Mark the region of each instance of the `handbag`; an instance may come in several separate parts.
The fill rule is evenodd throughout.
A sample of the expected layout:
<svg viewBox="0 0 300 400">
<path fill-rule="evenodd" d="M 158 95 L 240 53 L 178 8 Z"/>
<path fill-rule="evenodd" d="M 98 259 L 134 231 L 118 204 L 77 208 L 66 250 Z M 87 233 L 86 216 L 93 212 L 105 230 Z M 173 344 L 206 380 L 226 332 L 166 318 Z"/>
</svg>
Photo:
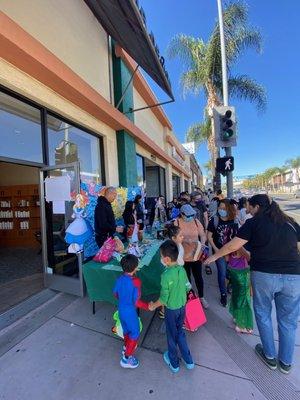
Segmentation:
<svg viewBox="0 0 300 400">
<path fill-rule="evenodd" d="M 207 321 L 202 305 L 200 301 L 199 296 L 198 298 L 192 289 L 188 294 L 187 297 L 187 301 L 185 309 L 185 314 L 186 312 L 184 326 L 185 329 L 193 332 L 197 331 L 198 328 L 206 323 Z"/>
<path fill-rule="evenodd" d="M 107 263 L 112 257 L 116 247 L 116 243 L 114 239 L 110 237 L 104 242 L 104 243 L 100 249 L 93 259 L 95 261 L 101 263 Z"/>
</svg>

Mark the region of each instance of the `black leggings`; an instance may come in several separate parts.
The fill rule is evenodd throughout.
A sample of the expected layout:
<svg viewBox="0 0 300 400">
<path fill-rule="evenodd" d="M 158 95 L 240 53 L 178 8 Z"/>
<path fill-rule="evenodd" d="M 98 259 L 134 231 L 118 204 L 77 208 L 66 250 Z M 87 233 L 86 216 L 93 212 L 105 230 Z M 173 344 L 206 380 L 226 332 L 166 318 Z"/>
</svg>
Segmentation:
<svg viewBox="0 0 300 400">
<path fill-rule="evenodd" d="M 185 262 L 184 267 L 186 271 L 189 280 L 191 283 L 191 271 L 193 274 L 198 293 L 198 295 L 201 299 L 203 296 L 203 286 L 202 267 L 202 263 L 199 261 L 195 261 L 191 262 Z"/>
</svg>

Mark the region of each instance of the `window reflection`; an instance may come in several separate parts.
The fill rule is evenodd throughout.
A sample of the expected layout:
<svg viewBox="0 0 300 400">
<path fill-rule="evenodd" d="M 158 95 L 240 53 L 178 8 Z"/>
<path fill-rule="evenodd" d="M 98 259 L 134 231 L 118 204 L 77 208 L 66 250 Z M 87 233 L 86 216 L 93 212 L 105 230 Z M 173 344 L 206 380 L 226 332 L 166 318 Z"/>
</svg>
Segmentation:
<svg viewBox="0 0 300 400">
<path fill-rule="evenodd" d="M 142 156 L 138 155 L 136 156 L 137 164 L 137 185 L 139 186 L 143 186 L 145 178 L 144 173 L 144 161 Z"/>
<path fill-rule="evenodd" d="M 43 163 L 41 129 L 41 117 L 40 110 L 33 107 L 4 93 L 0 92 L 0 126 L 1 138 L 0 155 L 4 157 L 41 163 Z"/>
<path fill-rule="evenodd" d="M 81 181 L 88 183 L 101 183 L 101 171 L 100 154 L 99 139 L 90 134 L 67 123 L 49 114 L 47 118 L 48 134 L 49 158 L 50 165 L 57 165 L 80 161 L 80 171 Z"/>
</svg>

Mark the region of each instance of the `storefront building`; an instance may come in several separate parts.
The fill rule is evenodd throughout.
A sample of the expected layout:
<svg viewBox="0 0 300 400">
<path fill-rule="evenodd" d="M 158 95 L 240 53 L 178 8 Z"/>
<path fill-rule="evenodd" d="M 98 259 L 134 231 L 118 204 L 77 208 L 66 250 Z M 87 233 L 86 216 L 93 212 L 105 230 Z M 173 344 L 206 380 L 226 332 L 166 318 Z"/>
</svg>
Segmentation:
<svg viewBox="0 0 300 400">
<path fill-rule="evenodd" d="M 72 212 L 66 201 L 64 214 L 55 211 L 45 202 L 44 183 L 46 177 L 68 175 L 71 181 L 70 187 L 73 192 L 79 190 L 79 183 L 121 186 L 143 185 L 148 197 L 154 198 L 162 194 L 169 200 L 187 187 L 191 189 L 191 172 L 187 166 L 184 152 L 172 131 L 172 126 L 161 107 L 146 108 L 158 102 L 142 74 L 137 69 L 137 62 L 114 41 L 99 21 L 99 16 L 89 1 L 77 0 L 70 2 L 55 0 L 47 2 L 35 2 L 2 0 L 0 7 L 0 246 L 0 259 L 9 267 L 0 277 L 2 291 L 0 305 L 0 313 L 46 286 L 51 288 L 81 295 L 82 285 L 78 258 L 74 255 L 66 254 L 63 241 L 63 232 L 70 221 Z M 18 295 L 12 300 L 6 296 L 14 285 Z"/>
</svg>

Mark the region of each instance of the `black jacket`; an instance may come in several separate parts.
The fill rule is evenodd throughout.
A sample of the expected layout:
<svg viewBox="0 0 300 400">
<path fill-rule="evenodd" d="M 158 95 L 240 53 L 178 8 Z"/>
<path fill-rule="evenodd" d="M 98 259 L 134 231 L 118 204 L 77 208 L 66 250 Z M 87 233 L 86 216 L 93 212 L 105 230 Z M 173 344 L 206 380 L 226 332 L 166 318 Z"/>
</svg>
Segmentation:
<svg viewBox="0 0 300 400">
<path fill-rule="evenodd" d="M 111 203 L 103 196 L 99 196 L 95 210 L 94 220 L 95 224 L 95 233 L 99 235 L 106 235 L 111 236 L 115 233 L 116 229 L 116 225 L 115 218 L 112 208 Z"/>
</svg>

